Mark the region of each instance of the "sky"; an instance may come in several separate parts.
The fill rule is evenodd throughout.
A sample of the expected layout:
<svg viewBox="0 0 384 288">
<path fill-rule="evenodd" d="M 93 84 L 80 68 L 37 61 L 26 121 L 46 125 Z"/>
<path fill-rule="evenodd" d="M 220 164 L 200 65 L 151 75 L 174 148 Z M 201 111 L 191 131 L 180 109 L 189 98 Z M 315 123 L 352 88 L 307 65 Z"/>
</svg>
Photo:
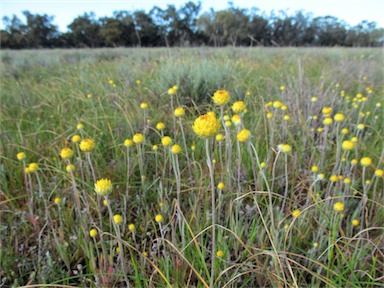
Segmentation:
<svg viewBox="0 0 384 288">
<path fill-rule="evenodd" d="M 74 0 L 0 0 L 0 16 L 11 16 L 15 14 L 23 21 L 25 21 L 22 11 L 27 10 L 34 14 L 46 14 L 55 17 L 53 22 L 56 24 L 61 32 L 67 31 L 67 27 L 77 16 L 82 15 L 86 12 L 94 12 L 97 18 L 107 16 L 113 16 L 113 11 L 126 10 L 131 11 L 143 9 L 147 12 L 155 6 L 162 8 L 166 8 L 168 4 L 172 4 L 179 8 L 189 0 L 138 0 L 134 1 L 130 0 Z M 290 14 L 300 10 L 307 12 L 312 13 L 314 17 L 327 15 L 334 16 L 352 26 L 356 25 L 364 20 L 377 22 L 377 27 L 384 27 L 384 0 L 232 0 L 235 7 L 248 8 L 257 7 L 260 11 L 270 15 L 271 11 L 277 12 L 283 10 Z M 202 11 L 207 11 L 212 8 L 217 11 L 228 7 L 228 1 L 210 0 L 201 0 L 202 6 Z M 1 20 L 0 29 L 5 28 Z M 198 0 L 192 0 L 194 3 Z"/>
</svg>

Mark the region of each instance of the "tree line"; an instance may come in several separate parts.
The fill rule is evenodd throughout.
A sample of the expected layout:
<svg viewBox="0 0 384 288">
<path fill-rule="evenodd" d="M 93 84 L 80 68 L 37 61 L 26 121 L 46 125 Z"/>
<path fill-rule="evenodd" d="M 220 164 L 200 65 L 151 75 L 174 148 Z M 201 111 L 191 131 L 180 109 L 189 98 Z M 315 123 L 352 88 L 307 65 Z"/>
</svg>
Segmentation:
<svg viewBox="0 0 384 288">
<path fill-rule="evenodd" d="M 257 8 L 245 9 L 235 7 L 230 3 L 227 9 L 216 11 L 212 9 L 207 12 L 201 13 L 201 3 L 188 2 L 178 9 L 173 5 L 168 5 L 165 10 L 155 6 L 147 14 L 144 10 L 128 11 L 115 11 L 112 17 L 105 17 L 97 18 L 93 12 L 84 14 L 74 19 L 67 27 L 67 32 L 60 32 L 54 22 L 54 16 L 47 15 L 33 14 L 28 11 L 22 12 L 26 20 L 19 19 L 16 15 L 3 17 L 4 29 L 0 31 L 1 48 L 18 49 L 57 48 L 79 48 L 118 47 L 175 47 L 208 46 L 220 47 L 229 45 L 234 46 L 334 46 L 357 47 L 366 46 L 373 47 L 384 46 L 384 28 L 378 28 L 376 22 L 363 21 L 354 27 L 332 16 L 313 17 L 310 13 L 298 11 L 291 15 L 283 11 L 273 12 L 269 15 L 260 12 Z"/>
</svg>

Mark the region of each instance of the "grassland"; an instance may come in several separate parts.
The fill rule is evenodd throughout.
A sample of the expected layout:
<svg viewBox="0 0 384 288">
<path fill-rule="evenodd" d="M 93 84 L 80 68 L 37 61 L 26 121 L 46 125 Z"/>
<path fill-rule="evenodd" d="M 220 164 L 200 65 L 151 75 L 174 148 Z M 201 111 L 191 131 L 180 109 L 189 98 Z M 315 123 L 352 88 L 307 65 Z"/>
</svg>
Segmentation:
<svg viewBox="0 0 384 288">
<path fill-rule="evenodd" d="M 2 285 L 32 287 L 127 287 L 383 287 L 384 252 L 383 247 L 384 198 L 383 99 L 384 90 L 383 57 L 381 49 L 260 49 L 200 49 L 146 49 L 1 51 L 1 79 L 0 214 L 1 220 L 0 275 Z M 207 139 L 201 139 L 192 129 L 196 118 L 212 110 L 220 122 L 219 131 Z M 212 97 L 216 90 L 229 91 L 230 101 L 223 105 L 214 104 Z M 237 121 L 232 106 L 235 101 L 243 101 L 247 111 L 237 110 Z M 86 153 L 80 141 L 91 139 L 96 146 Z M 94 184 L 100 179 L 110 179 L 113 186 L 102 186 Z M 184 108 L 185 114 L 176 118 L 173 110 L 178 107 Z M 162 145 L 163 136 L 171 137 L 172 145 Z M 171 150 L 177 143 L 182 152 Z M 159 129 L 158 122 L 164 122 L 165 129 Z"/>
</svg>

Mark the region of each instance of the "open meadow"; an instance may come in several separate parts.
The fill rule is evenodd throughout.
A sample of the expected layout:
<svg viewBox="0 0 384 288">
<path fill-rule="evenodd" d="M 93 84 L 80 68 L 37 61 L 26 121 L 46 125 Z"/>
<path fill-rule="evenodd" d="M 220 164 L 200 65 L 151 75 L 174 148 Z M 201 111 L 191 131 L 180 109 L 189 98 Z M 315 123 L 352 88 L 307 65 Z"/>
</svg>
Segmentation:
<svg viewBox="0 0 384 288">
<path fill-rule="evenodd" d="M 1 51 L 0 82 L 1 117 L 0 160 L 0 287 L 345 287 L 384 287 L 384 170 L 383 108 L 384 102 L 384 61 L 382 49 L 304 48 L 251 48 L 119 49 Z"/>
</svg>

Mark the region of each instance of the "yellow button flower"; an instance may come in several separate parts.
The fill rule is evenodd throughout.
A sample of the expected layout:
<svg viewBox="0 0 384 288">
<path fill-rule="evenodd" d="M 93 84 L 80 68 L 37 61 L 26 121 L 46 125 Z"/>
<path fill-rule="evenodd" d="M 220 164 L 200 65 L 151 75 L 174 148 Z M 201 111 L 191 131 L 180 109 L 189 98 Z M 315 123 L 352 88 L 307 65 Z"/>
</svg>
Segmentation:
<svg viewBox="0 0 384 288">
<path fill-rule="evenodd" d="M 161 140 L 162 145 L 165 146 L 169 146 L 172 142 L 172 141 L 171 137 L 167 136 L 164 136 Z"/>
<path fill-rule="evenodd" d="M 69 173 L 75 170 L 75 166 L 72 164 L 70 164 L 66 166 L 66 171 Z"/>
<path fill-rule="evenodd" d="M 224 135 L 220 133 L 216 135 L 215 140 L 219 142 L 223 140 L 224 139 Z"/>
<path fill-rule="evenodd" d="M 107 179 L 108 178 L 104 178 L 96 181 L 95 186 L 95 192 L 100 196 L 105 196 L 109 195 L 112 191 L 112 184 L 111 180 Z"/>
<path fill-rule="evenodd" d="M 81 136 L 76 134 L 77 135 L 73 135 L 72 138 L 72 142 L 77 143 L 81 141 Z"/>
<path fill-rule="evenodd" d="M 72 157 L 73 155 L 73 150 L 69 148 L 63 148 L 60 153 L 60 155 L 62 158 L 63 159 L 68 159 Z"/>
<path fill-rule="evenodd" d="M 300 216 L 301 215 L 301 211 L 299 209 L 295 209 L 292 213 L 292 216 L 296 218 Z"/>
<path fill-rule="evenodd" d="M 31 173 L 36 172 L 39 168 L 38 164 L 36 163 L 30 163 L 28 167 L 29 171 L 29 173 Z"/>
<path fill-rule="evenodd" d="M 124 142 L 124 146 L 128 148 L 129 147 L 130 147 L 134 144 L 132 140 L 133 139 L 126 139 Z"/>
<path fill-rule="evenodd" d="M 237 101 L 233 103 L 232 108 L 233 112 L 236 113 L 241 113 L 245 111 L 246 110 L 246 106 L 244 102 L 242 101 Z"/>
<path fill-rule="evenodd" d="M 240 142 L 245 142 L 250 136 L 250 131 L 246 129 L 242 129 L 237 135 L 237 140 Z"/>
<path fill-rule="evenodd" d="M 91 139 L 87 138 L 81 141 L 79 146 L 81 151 L 85 152 L 89 152 L 93 150 L 95 147 L 95 142 Z"/>
<path fill-rule="evenodd" d="M 128 230 L 132 232 L 135 231 L 135 225 L 132 223 L 128 225 Z"/>
<path fill-rule="evenodd" d="M 349 140 L 346 140 L 342 142 L 342 149 L 348 151 L 352 150 L 353 148 L 354 150 L 355 144 L 355 143 Z"/>
<path fill-rule="evenodd" d="M 215 113 L 208 113 L 203 115 L 202 115 L 195 120 L 193 125 L 192 128 L 195 134 L 202 138 L 208 138 L 212 137 L 216 134 L 220 127 L 220 123 L 219 121 L 214 114 Z"/>
<path fill-rule="evenodd" d="M 182 107 L 178 107 L 174 110 L 174 114 L 176 117 L 180 117 L 185 115 L 185 109 Z"/>
<path fill-rule="evenodd" d="M 215 92 L 212 98 L 215 104 L 219 105 L 223 105 L 227 103 L 230 99 L 230 95 L 228 91 L 224 90 L 219 90 Z"/>
<path fill-rule="evenodd" d="M 379 169 L 375 170 L 375 176 L 378 177 L 383 177 L 384 175 L 384 171 L 382 169 Z"/>
<path fill-rule="evenodd" d="M 89 236 L 93 238 L 96 237 L 98 235 L 98 231 L 95 229 L 91 229 L 89 233 L 91 235 Z"/>
<path fill-rule="evenodd" d="M 344 121 L 345 117 L 344 114 L 340 113 L 336 113 L 334 116 L 334 120 L 337 122 L 341 122 Z"/>
<path fill-rule="evenodd" d="M 155 217 L 155 221 L 158 223 L 161 223 L 163 220 L 163 216 L 161 214 L 157 214 Z"/>
<path fill-rule="evenodd" d="M 218 189 L 220 190 L 224 189 L 225 185 L 223 182 L 219 182 L 217 186 Z"/>
<path fill-rule="evenodd" d="M 144 141 L 144 137 L 142 133 L 136 133 L 133 137 L 132 139 L 135 144 L 140 144 Z"/>
<path fill-rule="evenodd" d="M 371 165 L 372 163 L 372 159 L 369 157 L 363 157 L 362 159 L 361 157 L 360 163 L 363 167 L 367 167 Z"/>
<path fill-rule="evenodd" d="M 165 124 L 162 122 L 158 122 L 156 125 L 156 129 L 160 131 L 164 129 L 165 128 Z"/>
<path fill-rule="evenodd" d="M 278 146 L 279 150 L 284 153 L 287 153 L 291 151 L 292 149 L 290 145 L 288 144 L 281 144 L 279 145 Z"/>
<path fill-rule="evenodd" d="M 116 225 L 118 225 L 123 221 L 123 217 L 121 215 L 117 214 L 116 213 L 113 217 L 113 220 Z"/>
<path fill-rule="evenodd" d="M 224 252 L 222 250 L 218 250 L 216 253 L 216 256 L 220 258 L 224 257 Z"/>
<path fill-rule="evenodd" d="M 26 158 L 26 154 L 23 152 L 19 152 L 18 154 L 17 152 L 16 158 L 20 161 L 24 160 Z"/>
<path fill-rule="evenodd" d="M 140 108 L 143 109 L 147 109 L 148 107 L 148 103 L 144 102 L 140 104 Z"/>
<path fill-rule="evenodd" d="M 342 202 L 337 202 L 333 205 L 335 206 L 333 207 L 336 212 L 342 212 L 344 210 L 345 206 L 346 205 Z"/>
<path fill-rule="evenodd" d="M 174 144 L 171 149 L 172 153 L 175 154 L 179 154 L 182 150 L 181 146 L 177 144 Z"/>
</svg>

